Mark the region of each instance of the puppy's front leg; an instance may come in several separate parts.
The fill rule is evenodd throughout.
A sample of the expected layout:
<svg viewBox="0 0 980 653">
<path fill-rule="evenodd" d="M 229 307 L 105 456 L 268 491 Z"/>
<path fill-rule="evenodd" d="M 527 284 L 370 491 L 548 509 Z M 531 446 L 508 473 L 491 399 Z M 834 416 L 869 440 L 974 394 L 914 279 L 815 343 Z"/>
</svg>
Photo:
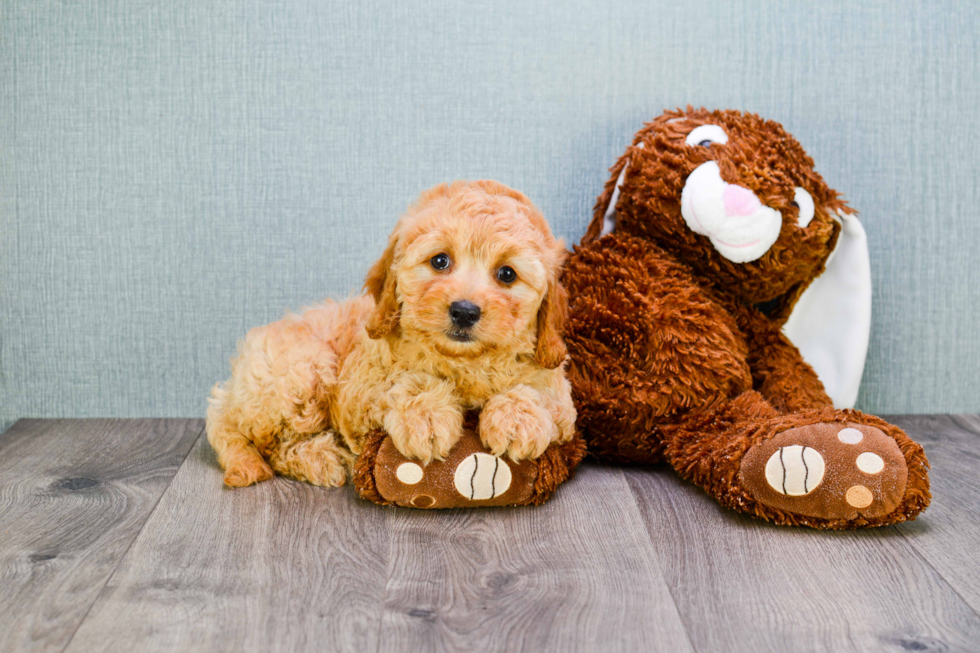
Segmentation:
<svg viewBox="0 0 980 653">
<path fill-rule="evenodd" d="M 395 380 L 386 397 L 387 410 L 384 416 L 384 426 L 397 450 L 406 456 L 427 464 L 434 459 L 443 460 L 462 435 L 464 411 L 451 383 L 422 373 L 403 373 Z"/>
<path fill-rule="evenodd" d="M 567 381 L 562 377 L 554 383 L 555 387 L 538 388 L 527 384 L 520 384 L 503 393 L 496 395 L 489 400 L 481 412 L 479 426 L 481 439 L 494 455 L 506 453 L 514 461 L 539 457 L 552 442 L 566 442 L 573 436 L 576 415 Z"/>
</svg>

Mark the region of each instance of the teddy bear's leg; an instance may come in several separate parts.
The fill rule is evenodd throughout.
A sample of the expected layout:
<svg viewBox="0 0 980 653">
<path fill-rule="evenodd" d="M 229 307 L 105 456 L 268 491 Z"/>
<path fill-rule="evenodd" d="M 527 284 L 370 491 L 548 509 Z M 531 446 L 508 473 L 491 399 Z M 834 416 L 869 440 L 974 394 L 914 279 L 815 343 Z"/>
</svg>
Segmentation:
<svg viewBox="0 0 980 653">
<path fill-rule="evenodd" d="M 286 431 L 282 434 L 278 445 L 268 453 L 269 464 L 277 473 L 315 485 L 338 487 L 344 485 L 356 457 L 342 442 L 340 437 L 333 430 L 313 435 Z"/>
<path fill-rule="evenodd" d="M 700 486 L 726 506 L 781 524 L 804 525 L 820 528 L 850 528 L 885 525 L 912 519 L 929 504 L 928 464 L 922 448 L 897 427 L 878 418 L 855 411 L 826 409 L 781 415 L 758 393 L 750 390 L 730 402 L 665 430 L 666 456 L 681 476 Z"/>
</svg>

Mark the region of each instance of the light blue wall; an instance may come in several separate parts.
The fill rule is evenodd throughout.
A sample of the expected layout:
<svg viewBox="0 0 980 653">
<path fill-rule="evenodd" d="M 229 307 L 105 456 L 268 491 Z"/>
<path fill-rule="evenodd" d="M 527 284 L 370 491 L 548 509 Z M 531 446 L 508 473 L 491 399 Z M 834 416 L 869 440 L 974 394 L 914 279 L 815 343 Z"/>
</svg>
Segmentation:
<svg viewBox="0 0 980 653">
<path fill-rule="evenodd" d="M 873 336 L 860 406 L 877 412 L 980 411 L 980 322 L 978 200 L 980 92 L 980 11 L 976 2 L 652 2 L 648 0 L 397 4 L 386 1 L 125 0 L 71 3 L 27 1 L 0 3 L 0 299 L 0 421 L 22 416 L 202 416 L 209 386 L 226 375 L 235 340 L 248 329 L 327 295 L 344 295 L 356 289 L 401 209 L 424 187 L 453 178 L 494 177 L 529 193 L 568 242 L 578 241 L 610 165 L 639 126 L 666 107 L 688 104 L 749 109 L 784 123 L 813 155 L 825 177 L 859 209 L 870 236 L 875 283 Z"/>
</svg>

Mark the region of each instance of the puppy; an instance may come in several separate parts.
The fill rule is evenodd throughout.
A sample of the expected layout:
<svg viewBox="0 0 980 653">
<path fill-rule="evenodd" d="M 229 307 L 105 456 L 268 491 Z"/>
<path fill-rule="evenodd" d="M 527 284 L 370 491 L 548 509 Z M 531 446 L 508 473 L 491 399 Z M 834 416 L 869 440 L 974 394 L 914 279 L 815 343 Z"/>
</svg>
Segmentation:
<svg viewBox="0 0 980 653">
<path fill-rule="evenodd" d="M 480 409 L 479 436 L 492 453 L 516 460 L 539 457 L 551 443 L 571 439 L 576 415 L 563 369 L 567 352 L 561 336 L 566 314 L 566 293 L 557 279 L 566 254 L 563 243 L 554 238 L 545 219 L 524 195 L 492 180 L 442 184 L 422 194 L 397 223 L 383 255 L 367 274 L 365 296 L 339 303 L 331 301 L 248 333 L 234 361 L 231 379 L 213 388 L 207 415 L 207 433 L 230 486 L 243 487 L 272 477 L 274 472 L 322 486 L 342 486 L 367 432 L 382 427 L 400 452 L 425 464 L 448 454 L 462 433 L 464 412 Z"/>
</svg>

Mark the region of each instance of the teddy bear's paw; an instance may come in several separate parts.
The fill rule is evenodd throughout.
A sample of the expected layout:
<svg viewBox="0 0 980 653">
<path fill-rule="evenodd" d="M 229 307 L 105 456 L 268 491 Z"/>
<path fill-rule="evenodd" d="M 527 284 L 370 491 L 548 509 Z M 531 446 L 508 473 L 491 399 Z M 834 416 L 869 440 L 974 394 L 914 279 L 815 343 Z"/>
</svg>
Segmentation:
<svg viewBox="0 0 980 653">
<path fill-rule="evenodd" d="M 831 422 L 812 424 L 788 429 L 753 446 L 743 457 L 739 473 L 741 484 L 760 504 L 789 513 L 829 520 L 880 519 L 895 511 L 901 504 L 905 493 L 908 476 L 907 462 L 896 441 L 877 428 L 863 424 Z"/>
</svg>

